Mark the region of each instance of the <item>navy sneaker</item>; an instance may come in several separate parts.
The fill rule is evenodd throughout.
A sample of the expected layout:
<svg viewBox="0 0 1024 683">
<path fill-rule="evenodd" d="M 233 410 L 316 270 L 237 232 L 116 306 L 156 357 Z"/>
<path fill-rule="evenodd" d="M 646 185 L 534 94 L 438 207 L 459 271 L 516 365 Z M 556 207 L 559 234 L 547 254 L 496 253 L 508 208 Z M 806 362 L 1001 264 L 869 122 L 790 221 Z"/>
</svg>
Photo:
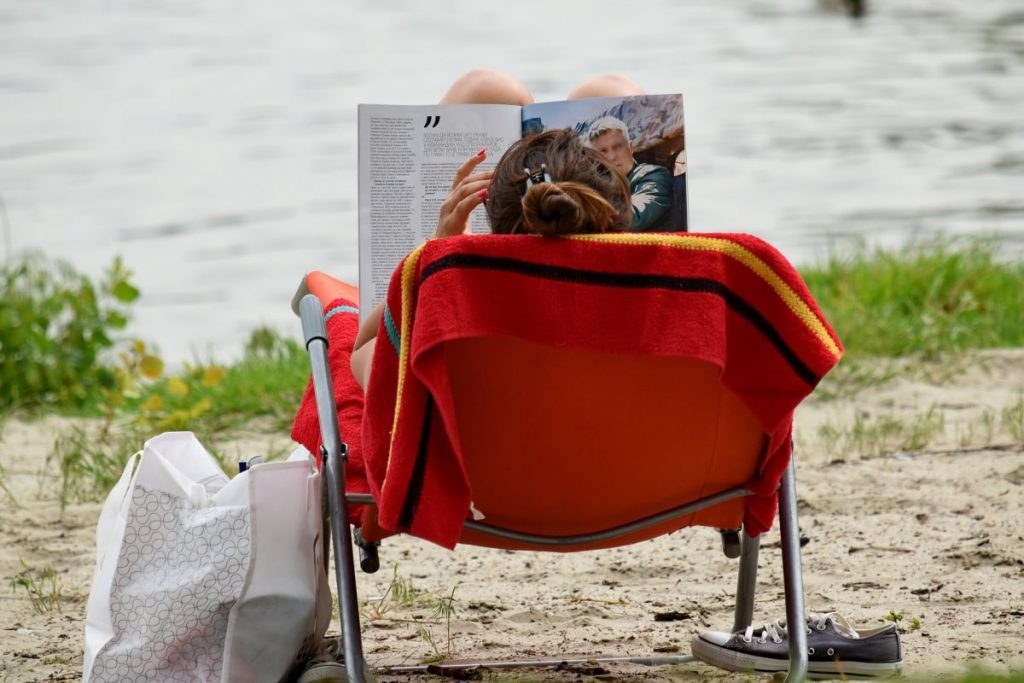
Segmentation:
<svg viewBox="0 0 1024 683">
<path fill-rule="evenodd" d="M 902 665 L 902 652 L 895 624 L 867 630 L 856 630 L 840 615 L 834 612 L 825 614 L 810 613 L 806 621 L 808 653 L 808 676 L 814 678 L 860 678 L 890 676 L 898 673 Z M 751 625 L 743 632 L 729 633 L 714 631 L 703 632 L 691 641 L 693 655 L 703 662 L 730 671 L 771 673 L 788 671 L 789 667 L 788 637 L 785 620 L 777 619 L 756 630 Z"/>
</svg>

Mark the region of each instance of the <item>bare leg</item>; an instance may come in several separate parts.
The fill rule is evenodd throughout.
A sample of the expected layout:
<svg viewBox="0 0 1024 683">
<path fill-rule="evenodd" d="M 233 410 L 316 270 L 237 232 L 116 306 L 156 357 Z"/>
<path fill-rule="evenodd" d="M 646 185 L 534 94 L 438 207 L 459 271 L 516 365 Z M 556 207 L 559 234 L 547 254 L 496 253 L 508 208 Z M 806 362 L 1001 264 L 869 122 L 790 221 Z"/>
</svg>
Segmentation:
<svg viewBox="0 0 1024 683">
<path fill-rule="evenodd" d="M 520 81 L 511 75 L 488 69 L 474 69 L 458 77 L 439 102 L 443 104 L 460 104 L 465 103 L 527 105 L 533 103 L 533 98 L 527 87 Z"/>
<path fill-rule="evenodd" d="M 587 79 L 570 92 L 568 99 L 582 99 L 600 97 L 621 97 L 641 95 L 646 94 L 643 88 L 634 81 L 620 74 L 603 74 Z"/>
</svg>

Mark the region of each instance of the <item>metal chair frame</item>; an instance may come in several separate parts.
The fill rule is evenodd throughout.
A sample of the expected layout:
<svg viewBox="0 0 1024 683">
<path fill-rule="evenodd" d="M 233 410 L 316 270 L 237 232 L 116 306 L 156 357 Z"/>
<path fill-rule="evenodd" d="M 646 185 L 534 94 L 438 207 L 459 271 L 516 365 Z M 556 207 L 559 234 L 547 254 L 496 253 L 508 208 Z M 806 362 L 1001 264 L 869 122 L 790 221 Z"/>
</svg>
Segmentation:
<svg viewBox="0 0 1024 683">
<path fill-rule="evenodd" d="M 372 496 L 365 494 L 345 494 L 345 465 L 349 453 L 339 430 L 327 353 L 328 342 L 322 304 L 315 295 L 306 295 L 299 304 L 306 349 L 310 357 L 314 390 L 322 438 L 322 468 L 326 478 L 325 525 L 329 525 L 335 556 L 335 568 L 345 665 L 349 682 L 360 683 L 372 679 L 363 653 L 356 586 L 352 531 L 348 520 L 347 503 L 374 504 Z M 794 464 L 791 458 L 780 485 L 779 514 L 787 624 L 802 624 L 806 617 L 800 550 Z M 466 528 L 503 539 L 553 547 L 574 545 L 611 539 L 751 493 L 743 487 L 736 487 L 631 523 L 596 533 L 572 536 L 543 536 L 527 534 L 467 520 Z M 760 539 L 751 537 L 744 530 L 740 542 L 739 565 L 733 631 L 743 630 L 752 623 L 757 577 Z M 587 662 L 612 663 L 621 662 L 648 665 L 678 664 L 696 661 L 692 655 L 650 657 L 609 656 L 501 661 L 482 661 L 433 665 L 448 669 L 551 666 Z M 790 665 L 785 681 L 805 681 L 808 663 L 806 630 L 792 627 L 788 630 Z M 373 567 L 377 564 L 375 544 L 359 543 L 362 567 Z M 426 666 L 388 667 L 390 673 L 426 671 Z M 329 556 L 325 546 L 325 563 Z"/>
</svg>

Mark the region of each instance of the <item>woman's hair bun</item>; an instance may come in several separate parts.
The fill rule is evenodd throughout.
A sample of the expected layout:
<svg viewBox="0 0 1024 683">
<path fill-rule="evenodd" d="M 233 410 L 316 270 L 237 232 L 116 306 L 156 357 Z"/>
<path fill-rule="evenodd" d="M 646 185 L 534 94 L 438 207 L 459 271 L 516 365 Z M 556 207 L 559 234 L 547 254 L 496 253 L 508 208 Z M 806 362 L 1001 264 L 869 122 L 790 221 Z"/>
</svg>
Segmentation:
<svg viewBox="0 0 1024 683">
<path fill-rule="evenodd" d="M 590 186 L 575 182 L 544 182 L 529 187 L 522 199 L 523 225 L 526 232 L 546 236 L 554 236 L 587 232 L 604 232 L 612 225 L 620 212 Z"/>
</svg>

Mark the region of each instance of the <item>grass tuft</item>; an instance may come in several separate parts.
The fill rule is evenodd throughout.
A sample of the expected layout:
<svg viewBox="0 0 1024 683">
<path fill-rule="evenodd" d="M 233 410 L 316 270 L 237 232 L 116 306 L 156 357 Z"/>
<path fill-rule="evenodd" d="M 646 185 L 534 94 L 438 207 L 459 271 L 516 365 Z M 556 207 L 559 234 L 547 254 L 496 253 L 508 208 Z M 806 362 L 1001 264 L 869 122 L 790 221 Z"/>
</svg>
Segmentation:
<svg viewBox="0 0 1024 683">
<path fill-rule="evenodd" d="M 206 426 L 205 431 L 216 432 L 256 417 L 270 417 L 277 429 L 289 426 L 301 399 L 309 373 L 308 356 L 301 344 L 269 328 L 261 327 L 251 332 L 241 359 L 233 365 L 223 368 L 213 363 L 188 364 L 182 374 L 164 378 L 142 389 L 128 407 L 135 410 L 151 405 L 160 405 L 170 414 L 184 406 L 206 406 L 198 415 L 192 410 L 184 411 L 181 425 L 168 424 L 165 428 L 188 428 L 194 430 L 195 425 Z"/>
<path fill-rule="evenodd" d="M 926 411 L 904 418 L 889 414 L 874 416 L 861 411 L 855 415 L 853 424 L 847 427 L 826 423 L 819 428 L 818 434 L 827 450 L 841 456 L 855 455 L 865 458 L 900 452 L 914 452 L 922 450 L 936 437 L 944 432 L 945 424 L 942 412 L 932 405 Z"/>
<path fill-rule="evenodd" d="M 22 570 L 11 579 L 10 584 L 12 592 L 17 590 L 19 586 L 25 589 L 34 610 L 40 614 L 57 609 L 59 610 L 63 589 L 56 571 L 51 565 L 47 565 L 41 569 L 36 569 L 30 566 L 25 559 L 21 557 Z"/>
<path fill-rule="evenodd" d="M 391 581 L 380 596 L 366 601 L 364 615 L 368 620 L 385 620 L 416 625 L 416 636 L 430 647 L 431 652 L 420 662 L 426 664 L 437 663 L 451 658 L 453 641 L 451 629 L 451 621 L 455 614 L 455 601 L 454 596 L 458 583 L 446 594 L 435 594 L 423 591 L 415 587 L 410 579 L 406 579 L 399 574 L 398 565 L 394 564 Z M 439 643 L 432 627 L 444 625 L 446 643 Z"/>
<path fill-rule="evenodd" d="M 1006 408 L 1002 411 L 1001 418 L 1002 425 L 1004 429 L 1011 437 L 1015 443 L 1024 446 L 1024 394 L 1020 394 L 1016 403 Z"/>
</svg>

